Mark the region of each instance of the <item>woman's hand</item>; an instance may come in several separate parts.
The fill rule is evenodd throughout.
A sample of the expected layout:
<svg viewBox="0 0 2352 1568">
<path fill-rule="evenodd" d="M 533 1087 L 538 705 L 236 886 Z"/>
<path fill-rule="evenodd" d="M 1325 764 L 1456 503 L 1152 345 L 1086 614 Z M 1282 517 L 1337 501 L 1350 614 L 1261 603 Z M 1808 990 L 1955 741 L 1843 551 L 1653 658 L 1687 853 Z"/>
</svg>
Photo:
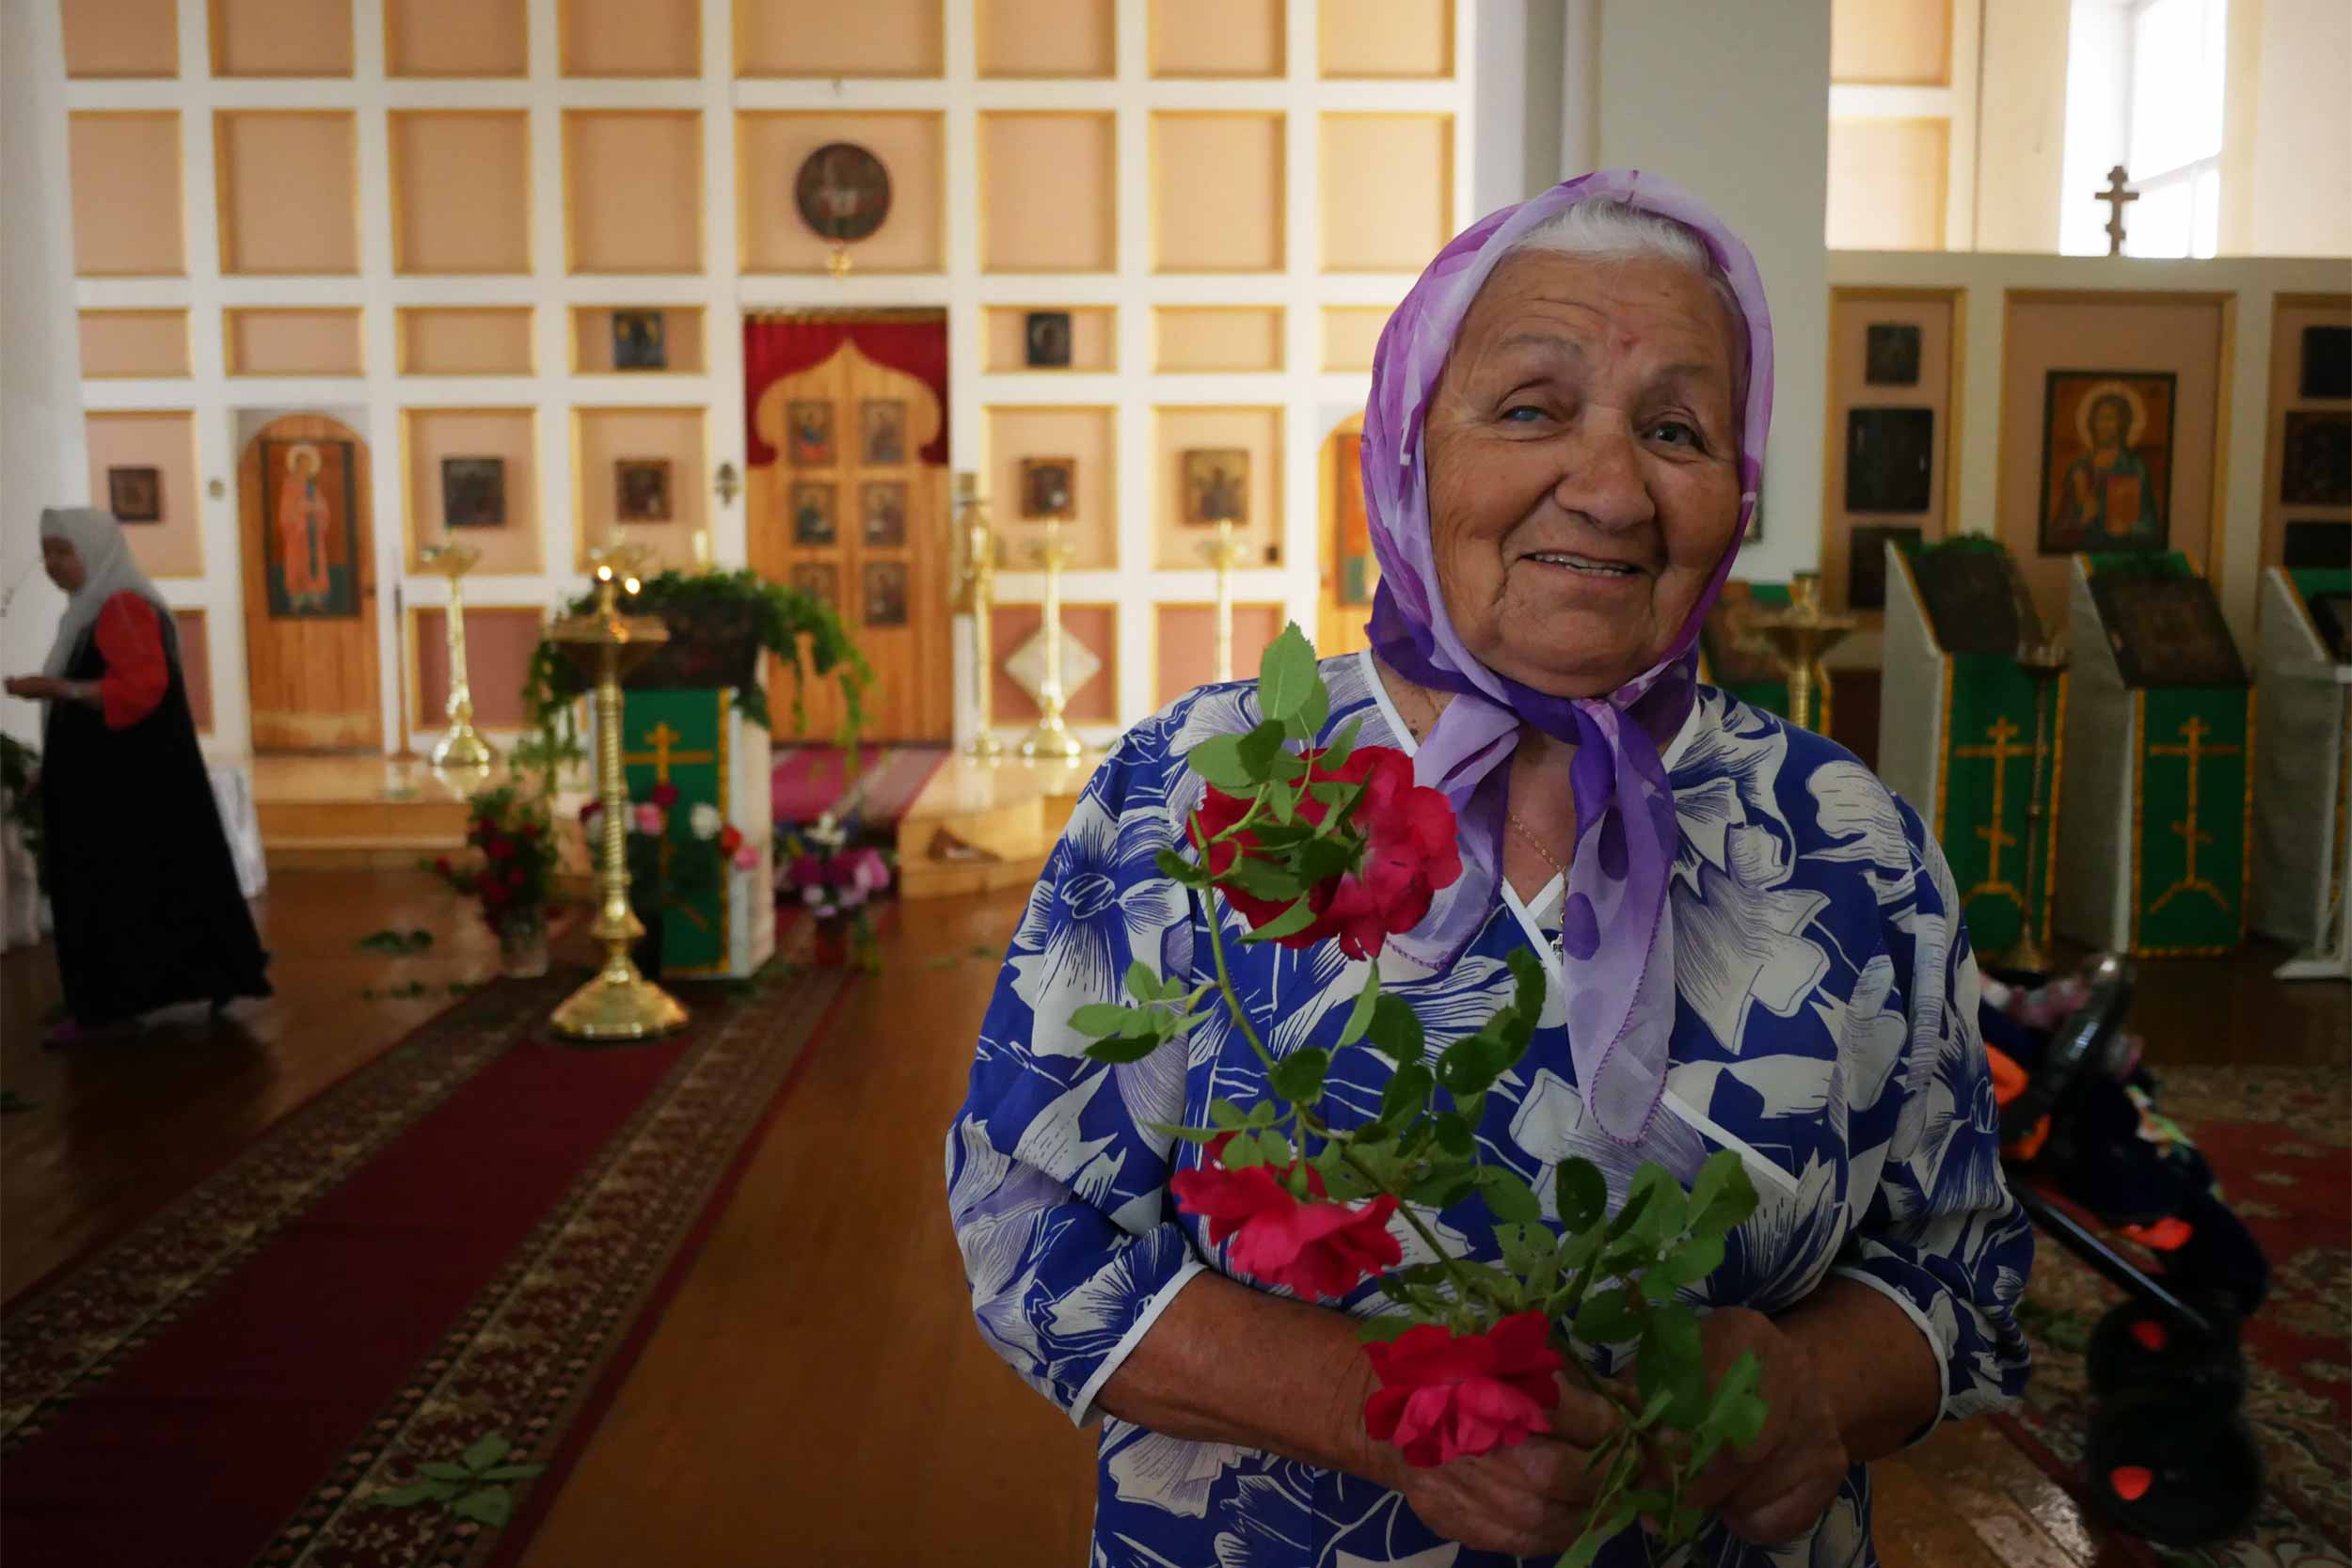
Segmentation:
<svg viewBox="0 0 2352 1568">
<path fill-rule="evenodd" d="M 1757 1391 L 1770 1406 L 1766 1425 L 1754 1445 L 1742 1452 L 1722 1452 L 1685 1497 L 1687 1503 L 1714 1511 L 1733 1536 L 1759 1544 L 1778 1544 L 1796 1539 L 1812 1529 L 1834 1501 L 1851 1464 L 1836 1410 L 1806 1346 L 1764 1315 L 1746 1308 L 1725 1307 L 1701 1320 L 1709 1386 L 1745 1352 L 1754 1352 L 1761 1365 Z"/>
<path fill-rule="evenodd" d="M 74 697 L 74 683 L 62 678 L 44 675 L 8 677 L 4 686 L 8 695 L 30 700 L 66 701 Z"/>
<path fill-rule="evenodd" d="M 1564 1551 L 1575 1543 L 1588 1523 L 1588 1507 L 1605 1481 L 1605 1468 L 1588 1465 L 1593 1449 L 1608 1437 L 1622 1418 L 1613 1404 L 1562 1377 L 1550 1432 L 1512 1448 L 1432 1467 L 1411 1466 L 1391 1448 L 1387 1474 L 1375 1479 L 1404 1496 L 1416 1515 L 1434 1532 L 1474 1549 L 1523 1556 Z"/>
</svg>

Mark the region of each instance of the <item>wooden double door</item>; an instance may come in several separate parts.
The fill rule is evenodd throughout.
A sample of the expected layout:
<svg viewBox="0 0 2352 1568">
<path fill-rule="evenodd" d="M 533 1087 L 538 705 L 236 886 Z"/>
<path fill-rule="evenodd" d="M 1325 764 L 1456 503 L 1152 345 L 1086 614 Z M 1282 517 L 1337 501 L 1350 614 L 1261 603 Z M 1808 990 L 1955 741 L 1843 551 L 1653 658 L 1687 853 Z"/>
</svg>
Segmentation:
<svg viewBox="0 0 2352 1568">
<path fill-rule="evenodd" d="M 943 411 L 932 389 L 915 376 L 875 363 L 846 341 L 829 359 L 769 386 L 754 410 L 759 432 L 778 452 L 775 463 L 754 468 L 747 490 L 750 563 L 755 571 L 832 603 L 874 674 L 866 700 L 867 737 L 888 741 L 946 741 L 952 736 L 952 656 L 948 597 L 952 558 L 946 470 L 919 455 L 938 436 Z M 806 688 L 808 733 L 812 738 L 831 735 L 842 718 L 841 700 L 831 682 Z M 780 725 L 787 725 L 793 696 L 791 674 L 771 660 L 769 701 Z"/>
</svg>

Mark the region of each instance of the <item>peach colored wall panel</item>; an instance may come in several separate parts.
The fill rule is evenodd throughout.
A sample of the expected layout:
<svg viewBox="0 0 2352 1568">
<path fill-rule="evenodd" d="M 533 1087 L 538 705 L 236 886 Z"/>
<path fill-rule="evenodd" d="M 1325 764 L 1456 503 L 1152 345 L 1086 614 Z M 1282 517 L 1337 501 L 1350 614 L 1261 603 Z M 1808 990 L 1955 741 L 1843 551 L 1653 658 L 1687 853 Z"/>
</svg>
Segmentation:
<svg viewBox="0 0 2352 1568">
<path fill-rule="evenodd" d="M 1154 309 L 1155 370 L 1162 372 L 1278 372 L 1282 368 L 1284 310 L 1279 307 L 1165 307 Z"/>
<path fill-rule="evenodd" d="M 530 307 L 491 307 L 487 308 L 416 308 L 400 309 L 396 319 L 400 374 L 410 375 L 531 374 L 534 362 Z"/>
<path fill-rule="evenodd" d="M 1418 271 L 1437 255 L 1452 232 L 1453 126 L 1451 117 L 1436 115 L 1331 114 L 1321 119 L 1321 145 L 1323 265 L 1326 271 Z"/>
<path fill-rule="evenodd" d="M 2053 301 L 2046 297 L 2009 301 L 2003 337 L 2001 461 L 1995 498 L 1999 537 L 2018 562 L 2045 624 L 2063 625 L 2067 587 L 2067 558 L 2039 555 L 2043 414 L 2048 371 L 2172 372 L 2176 379 L 2169 497 L 2159 498 L 2171 549 L 2185 551 L 2210 574 L 2217 568 L 2213 508 L 2221 368 L 2222 308 L 2220 301 L 2116 303 L 2106 300 Z"/>
<path fill-rule="evenodd" d="M 1831 0 L 1831 77 L 1833 82 L 1850 84 L 1942 85 L 1948 82 L 1950 71 L 1951 0 Z"/>
<path fill-rule="evenodd" d="M 178 73 L 176 0 L 58 0 L 67 76 L 73 78 L 170 77 Z"/>
<path fill-rule="evenodd" d="M 943 74 L 945 52 L 943 0 L 862 0 L 852 7 L 836 0 L 736 0 L 738 72 L 742 76 L 830 77 L 936 77 Z"/>
<path fill-rule="evenodd" d="M 1285 0 L 1150 0 L 1150 71 L 1159 77 L 1278 77 L 1285 72 Z"/>
<path fill-rule="evenodd" d="M 1216 679 L 1216 611 L 1212 605 L 1164 604 L 1156 606 L 1154 705 L 1162 706 Z M 1232 665 L 1235 679 L 1254 679 L 1264 650 L 1288 622 L 1288 611 L 1282 604 L 1234 604 L 1232 614 Z"/>
<path fill-rule="evenodd" d="M 546 618 L 538 608 L 478 605 L 469 602 L 464 613 L 468 682 L 476 725 L 498 730 L 520 730 L 526 725 L 523 693 L 532 655 L 541 638 Z M 410 724 L 417 730 L 437 730 L 445 727 L 450 677 L 447 610 L 437 607 L 419 607 L 412 621 L 416 678 Z"/>
<path fill-rule="evenodd" d="M 156 310 L 82 310 L 78 318 L 81 371 L 85 378 L 186 377 L 191 372 L 187 312 L 176 309 Z"/>
<path fill-rule="evenodd" d="M 395 269 L 405 274 L 526 274 L 530 269 L 531 152 L 526 115 L 503 111 L 394 111 L 389 115 Z"/>
<path fill-rule="evenodd" d="M 1064 602 L 1060 607 L 1064 638 L 1083 644 L 1100 661 L 1100 669 L 1086 684 L 1065 693 L 1064 718 L 1076 724 L 1114 722 L 1117 683 L 1117 606 Z M 1027 725 L 1040 718 L 1039 708 L 1004 669 L 1002 664 L 1042 626 L 1041 606 L 1034 604 L 999 604 L 993 607 L 991 620 L 992 646 L 997 664 L 992 681 L 992 721 L 1000 726 Z"/>
<path fill-rule="evenodd" d="M 858 272 L 936 272 L 945 266 L 942 117 L 932 112 L 850 114 L 787 112 L 739 114 L 739 230 L 743 271 L 755 273 L 817 273 L 825 271 L 832 245 L 803 224 L 790 197 L 797 171 L 809 153 L 829 142 L 847 141 L 866 146 L 887 166 L 893 188 L 889 219 L 876 234 L 849 247 Z"/>
<path fill-rule="evenodd" d="M 487 408 L 480 409 L 411 409 L 404 412 L 410 570 L 421 569 L 421 550 L 433 546 L 456 542 L 479 550 L 484 558 L 476 571 L 485 574 L 535 574 L 543 565 L 534 416 L 529 408 Z M 471 457 L 500 459 L 503 466 L 503 518 L 499 523 L 448 528 L 444 501 L 443 464 L 446 460 Z"/>
<path fill-rule="evenodd" d="M 520 77 L 528 71 L 528 40 L 525 0 L 385 0 L 386 71 L 395 77 Z"/>
<path fill-rule="evenodd" d="M 86 416 L 90 496 L 95 506 L 107 507 L 110 499 L 109 467 L 150 467 L 158 471 L 160 516 L 157 522 L 126 525 L 125 533 L 138 566 L 151 577 L 199 578 L 204 576 L 192 415 L 182 410 L 135 413 L 95 413 Z"/>
<path fill-rule="evenodd" d="M 202 609 L 178 609 L 172 614 L 183 684 L 195 728 L 201 735 L 212 733 L 214 726 L 214 707 L 206 614 Z"/>
<path fill-rule="evenodd" d="M 1443 78 L 1453 75 L 1454 0 L 1348 0 L 1344 6 L 1326 4 L 1318 11 L 1319 71 L 1325 78 Z"/>
<path fill-rule="evenodd" d="M 234 111 L 216 114 L 215 135 L 222 271 L 233 274 L 285 275 L 355 275 L 358 269 L 355 116 L 342 112 Z"/>
<path fill-rule="evenodd" d="M 1190 451 L 1242 451 L 1249 457 L 1244 517 L 1237 531 L 1246 546 L 1241 563 L 1252 566 L 1280 564 L 1267 553 L 1282 539 L 1280 524 L 1282 411 L 1276 407 L 1162 407 L 1156 411 L 1154 491 L 1152 508 L 1156 565 L 1168 569 L 1199 568 L 1204 564 L 1200 547 L 1216 534 L 1214 528 L 1185 523 L 1184 453 Z"/>
<path fill-rule="evenodd" d="M 977 71 L 981 77 L 1103 78 L 1115 74 L 1116 17 L 1114 0 L 977 0 Z"/>
<path fill-rule="evenodd" d="M 69 149 L 75 266 L 79 276 L 182 276 L 185 272 L 180 127 L 177 112 L 77 112 L 69 115 Z"/>
<path fill-rule="evenodd" d="M 1371 371 L 1379 339 L 1392 310 L 1388 307 L 1325 307 L 1322 313 L 1324 340 L 1323 369 L 1328 372 Z"/>
<path fill-rule="evenodd" d="M 570 271 L 594 273 L 699 273 L 702 269 L 701 116 L 690 111 L 577 111 L 564 115 L 564 175 Z"/>
<path fill-rule="evenodd" d="M 575 410 L 579 483 L 573 504 L 581 566 L 587 550 L 619 541 L 616 460 L 662 459 L 670 461 L 672 516 L 667 522 L 629 524 L 627 539 L 654 552 L 660 566 L 686 568 L 694 564 L 693 535 L 707 526 L 707 476 L 705 456 L 706 412 L 698 408 L 584 408 Z"/>
<path fill-rule="evenodd" d="M 1155 269 L 1162 272 L 1253 272 L 1280 270 L 1284 263 L 1284 134 L 1279 114 L 1155 112 L 1152 119 L 1152 218 Z"/>
<path fill-rule="evenodd" d="M 568 76 L 695 76 L 701 73 L 701 8 L 697 0 L 559 0 L 562 71 Z"/>
<path fill-rule="evenodd" d="M 225 313 L 225 364 L 230 374 L 262 376 L 358 376 L 364 373 L 360 312 L 358 309 L 232 309 Z"/>
<path fill-rule="evenodd" d="M 1063 522 L 1063 536 L 1074 551 L 1073 569 L 1108 568 L 1117 564 L 1114 410 L 1106 407 L 996 407 L 987 409 L 988 464 L 983 483 L 992 520 L 1004 542 L 1001 568 L 1012 571 L 1035 570 L 1035 547 L 1044 537 L 1045 522 L 1023 517 L 1022 463 L 1024 459 L 1074 459 L 1073 518 Z"/>
<path fill-rule="evenodd" d="M 634 375 L 659 373 L 643 369 L 615 372 L 612 332 L 614 312 L 613 308 L 578 308 L 573 310 L 575 370 L 584 373 L 625 373 Z M 704 312 L 697 307 L 659 308 L 668 372 L 700 374 L 705 370 Z"/>
<path fill-rule="evenodd" d="M 1832 248 L 1897 250 L 1943 248 L 1947 177 L 1948 123 L 1941 119 L 1875 120 L 1836 119 L 1830 122 L 1826 233 Z"/>
<path fill-rule="evenodd" d="M 352 7 L 320 0 L 209 0 L 214 73 L 223 76 L 275 77 L 350 77 L 353 67 Z"/>
<path fill-rule="evenodd" d="M 982 212 L 981 263 L 985 271 L 1107 272 L 1116 269 L 1116 186 L 1114 118 L 1108 114 L 1037 114 L 983 113 L 979 118 Z"/>
<path fill-rule="evenodd" d="M 1082 372 L 1110 372 L 1116 368 L 1115 309 L 1039 307 L 988 307 L 986 312 L 986 369 L 990 373 L 1057 372 L 1060 370 Z M 1031 367 L 1027 362 L 1027 319 L 1032 310 L 1058 310 L 1070 317 L 1071 342 L 1070 364 L 1066 367 Z"/>
</svg>

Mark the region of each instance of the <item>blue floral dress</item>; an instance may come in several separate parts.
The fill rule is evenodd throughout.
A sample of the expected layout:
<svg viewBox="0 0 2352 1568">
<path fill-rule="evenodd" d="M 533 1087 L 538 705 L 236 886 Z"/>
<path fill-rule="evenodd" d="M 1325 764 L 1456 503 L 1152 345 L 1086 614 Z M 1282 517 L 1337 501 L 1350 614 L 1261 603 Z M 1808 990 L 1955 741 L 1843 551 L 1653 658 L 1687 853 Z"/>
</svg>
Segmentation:
<svg viewBox="0 0 2352 1568">
<path fill-rule="evenodd" d="M 1546 1015 L 1529 1053 L 1486 1098 L 1480 1154 L 1526 1177 L 1552 1216 L 1551 1166 L 1578 1155 L 1603 1168 L 1614 1206 L 1641 1160 L 1659 1160 L 1689 1181 L 1708 1153 L 1730 1148 L 1745 1159 L 1760 1201 L 1712 1275 L 1683 1292 L 1689 1303 L 1785 1310 L 1835 1272 L 1883 1291 L 1920 1328 L 1945 1368 L 1942 1419 L 1995 1410 L 2022 1392 L 2028 1353 L 2012 1314 L 2032 1259 L 2031 1230 L 2000 1175 L 1996 1108 L 1975 1015 L 1979 984 L 1947 865 L 1915 813 L 1835 744 L 1706 688 L 1667 757 L 1682 837 L 1672 882 L 1678 1005 L 1665 1099 L 1643 1148 L 1629 1150 L 1588 1123 L 1572 1069 L 1553 945 L 1559 881 L 1528 906 L 1507 889 L 1479 938 L 1449 974 L 1418 981 L 1382 974 L 1423 1019 L 1431 1056 L 1478 1026 L 1510 997 L 1509 951 L 1532 948 L 1553 976 Z M 1070 1019 L 1081 1005 L 1119 1000 L 1131 959 L 1201 982 L 1213 977 L 1202 906 L 1154 868 L 1202 790 L 1181 758 L 1199 740 L 1256 724 L 1253 686 L 1200 689 L 1129 732 L 1089 784 L 1017 929 L 978 1041 L 968 1098 L 946 1140 L 949 1201 L 981 1333 L 1022 1377 L 1083 1424 L 1102 1419 L 1093 1568 L 1486 1568 L 1516 1560 L 1441 1541 L 1392 1493 L 1359 1478 L 1236 1447 L 1178 1440 L 1118 1420 L 1095 1407 L 1101 1387 L 1192 1275 L 1226 1265 L 1168 1192 L 1169 1176 L 1201 1158 L 1149 1124 L 1205 1125 L 1213 1096 L 1247 1104 L 1266 1096 L 1262 1065 L 1222 1016 L 1130 1066 L 1092 1064 Z M 1237 943 L 1243 923 L 1219 901 L 1235 985 L 1275 1053 L 1334 1041 L 1365 975 L 1332 942 L 1306 951 Z M 1766 1550 L 1709 1527 L 1684 1560 L 1719 1568 L 1852 1568 L 1872 1563 L 1867 1468 L 1856 1465 L 1824 1520 L 1805 1541 Z M 1361 744 L 1414 745 L 1365 655 L 1324 660 L 1332 732 L 1361 715 Z M 1370 1120 L 1391 1068 L 1376 1053 L 1349 1049 L 1334 1058 L 1327 1115 Z M 1452 1250 L 1499 1260 L 1486 1212 L 1476 1198 L 1424 1219 Z M 1600 1554 L 1603 1568 L 1648 1561 L 1632 1530 Z M 1400 1219 L 1393 1226 L 1409 1265 L 1427 1253 Z M 1343 1305 L 1360 1316 L 1384 1306 L 1368 1284 Z"/>
</svg>

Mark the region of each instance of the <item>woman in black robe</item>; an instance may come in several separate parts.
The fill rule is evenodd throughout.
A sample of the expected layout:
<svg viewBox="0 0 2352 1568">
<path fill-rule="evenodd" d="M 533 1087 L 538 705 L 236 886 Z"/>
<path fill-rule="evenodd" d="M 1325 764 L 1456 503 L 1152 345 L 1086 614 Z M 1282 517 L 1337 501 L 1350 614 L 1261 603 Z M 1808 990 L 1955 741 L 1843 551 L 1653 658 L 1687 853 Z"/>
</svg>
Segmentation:
<svg viewBox="0 0 2352 1568">
<path fill-rule="evenodd" d="M 70 598 L 42 673 L 8 679 L 8 693 L 45 704 L 40 794 L 43 816 L 40 881 L 51 904 L 68 1021 L 51 1037 L 56 1044 L 172 1004 L 201 1001 L 219 1008 L 237 997 L 268 997 L 267 958 L 241 892 L 189 709 L 173 622 L 161 598 L 134 563 L 118 522 L 103 511 L 81 508 L 45 510 L 40 523 L 44 568 Z"/>
</svg>

